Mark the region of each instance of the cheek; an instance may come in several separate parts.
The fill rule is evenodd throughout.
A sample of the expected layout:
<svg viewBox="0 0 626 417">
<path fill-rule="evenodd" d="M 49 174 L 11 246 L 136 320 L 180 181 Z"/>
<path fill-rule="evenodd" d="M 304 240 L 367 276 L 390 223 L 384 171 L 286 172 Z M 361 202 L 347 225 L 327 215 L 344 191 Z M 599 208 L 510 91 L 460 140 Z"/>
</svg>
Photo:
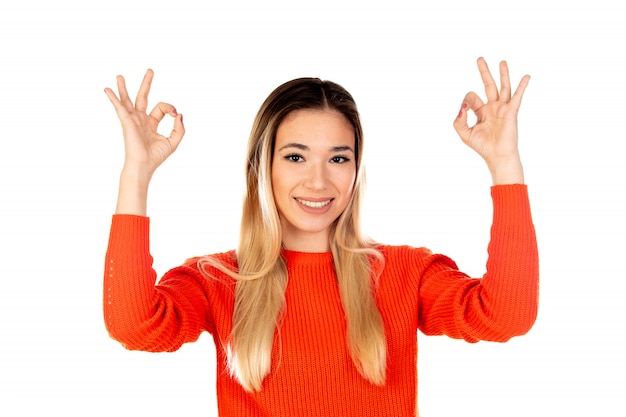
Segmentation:
<svg viewBox="0 0 626 417">
<path fill-rule="evenodd" d="M 277 200 L 279 197 L 281 193 L 280 194 L 281 187 L 280 176 L 272 174 L 271 180 L 272 192 L 275 200 Z"/>
<path fill-rule="evenodd" d="M 278 187 L 280 187 L 280 180 L 281 176 L 280 174 L 280 170 L 276 165 L 275 161 L 272 161 L 272 164 L 270 170 L 271 185 L 273 190 L 274 190 Z"/>
<path fill-rule="evenodd" d="M 289 176 L 284 174 L 285 173 L 281 174 L 280 170 L 272 170 L 271 181 L 273 195 L 275 200 L 278 201 L 282 198 L 283 199 L 288 196 L 288 180 Z"/>
<path fill-rule="evenodd" d="M 346 199 L 349 199 L 353 193 L 356 177 L 355 173 L 347 173 L 342 176 L 337 183 L 340 188 Z"/>
</svg>

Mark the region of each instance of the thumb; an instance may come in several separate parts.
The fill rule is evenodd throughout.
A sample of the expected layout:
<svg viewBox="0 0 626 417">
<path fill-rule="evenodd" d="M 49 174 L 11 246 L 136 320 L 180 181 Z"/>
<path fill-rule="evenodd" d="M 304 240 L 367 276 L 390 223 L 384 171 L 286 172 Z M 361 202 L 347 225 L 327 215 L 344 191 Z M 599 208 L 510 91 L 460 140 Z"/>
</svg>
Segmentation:
<svg viewBox="0 0 626 417">
<path fill-rule="evenodd" d="M 468 111 L 472 110 L 476 115 L 478 111 L 484 104 L 478 95 L 473 92 L 469 92 L 464 98 L 458 115 L 453 124 L 456 131 L 461 138 L 466 143 L 468 143 L 473 129 L 468 124 Z"/>
<path fill-rule="evenodd" d="M 468 143 L 471 135 L 472 129 L 468 125 L 468 114 L 467 114 L 469 107 L 468 103 L 464 100 L 461 105 L 459 112 L 453 123 L 453 127 L 457 133 L 463 141 L 463 142 Z"/>
<path fill-rule="evenodd" d="M 182 114 L 178 114 L 175 118 L 174 125 L 169 137 L 168 136 L 168 141 L 170 144 L 172 152 L 176 150 L 182 139 L 185 133 L 185 129 L 183 123 L 183 118 Z"/>
</svg>

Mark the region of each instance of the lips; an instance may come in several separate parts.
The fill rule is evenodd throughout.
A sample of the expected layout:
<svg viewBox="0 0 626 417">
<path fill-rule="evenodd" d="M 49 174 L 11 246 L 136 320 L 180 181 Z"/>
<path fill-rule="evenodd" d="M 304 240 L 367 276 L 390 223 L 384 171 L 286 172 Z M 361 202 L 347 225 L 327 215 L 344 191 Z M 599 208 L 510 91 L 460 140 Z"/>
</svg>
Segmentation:
<svg viewBox="0 0 626 417">
<path fill-rule="evenodd" d="M 320 209 L 325 207 L 329 205 L 332 201 L 332 199 L 321 200 L 317 201 L 303 199 L 299 198 L 295 198 L 296 201 L 302 205 L 313 209 Z"/>
</svg>

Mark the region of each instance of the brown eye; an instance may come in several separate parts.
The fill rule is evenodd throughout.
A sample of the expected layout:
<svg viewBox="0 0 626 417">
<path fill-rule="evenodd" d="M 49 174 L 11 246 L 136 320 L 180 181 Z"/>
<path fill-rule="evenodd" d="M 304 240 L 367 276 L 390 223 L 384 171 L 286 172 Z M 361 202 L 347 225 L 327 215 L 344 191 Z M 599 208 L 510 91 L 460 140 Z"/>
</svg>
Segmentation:
<svg viewBox="0 0 626 417">
<path fill-rule="evenodd" d="M 336 156 L 331 159 L 331 162 L 341 164 L 349 161 L 349 159 L 343 156 Z"/>
</svg>

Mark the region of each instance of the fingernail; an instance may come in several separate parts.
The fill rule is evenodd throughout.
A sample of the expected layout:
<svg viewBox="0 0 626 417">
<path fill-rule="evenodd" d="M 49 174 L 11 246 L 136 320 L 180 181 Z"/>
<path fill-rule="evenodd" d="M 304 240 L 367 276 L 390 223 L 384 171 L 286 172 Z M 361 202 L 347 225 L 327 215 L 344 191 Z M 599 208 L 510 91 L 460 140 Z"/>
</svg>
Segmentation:
<svg viewBox="0 0 626 417">
<path fill-rule="evenodd" d="M 183 121 L 183 116 L 181 113 L 180 118 L 181 124 Z"/>
<path fill-rule="evenodd" d="M 461 108 L 457 117 L 461 117 L 463 113 L 463 111 L 467 106 L 467 105 L 464 101 L 461 106 Z"/>
<path fill-rule="evenodd" d="M 172 110 L 174 116 L 176 116 L 177 115 L 177 111 L 174 107 Z"/>
</svg>

